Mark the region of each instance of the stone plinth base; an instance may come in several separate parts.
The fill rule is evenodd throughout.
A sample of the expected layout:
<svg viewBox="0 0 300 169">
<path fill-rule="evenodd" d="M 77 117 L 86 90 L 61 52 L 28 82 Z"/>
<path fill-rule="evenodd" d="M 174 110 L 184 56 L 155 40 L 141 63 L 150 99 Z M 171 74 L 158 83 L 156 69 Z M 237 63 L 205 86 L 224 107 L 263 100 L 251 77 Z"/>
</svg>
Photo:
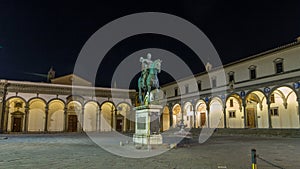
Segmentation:
<svg viewBox="0 0 300 169">
<path fill-rule="evenodd" d="M 161 105 L 149 105 L 145 106 L 135 107 L 136 113 L 136 118 L 135 133 L 133 137 L 133 142 L 139 144 L 162 144 L 162 137 L 159 133 L 160 129 L 160 119 L 162 107 Z"/>
<path fill-rule="evenodd" d="M 150 138 L 150 144 L 155 144 L 153 145 L 158 144 L 162 144 L 163 142 L 163 140 L 161 134 L 157 134 L 159 135 L 151 135 Z"/>
<path fill-rule="evenodd" d="M 163 140 L 161 134 L 154 135 L 150 135 L 150 137 L 148 137 L 145 135 L 140 135 L 134 134 L 133 138 L 133 142 L 139 144 L 145 145 L 148 144 L 149 141 L 149 144 L 154 145 L 162 144 L 163 142 Z"/>
</svg>

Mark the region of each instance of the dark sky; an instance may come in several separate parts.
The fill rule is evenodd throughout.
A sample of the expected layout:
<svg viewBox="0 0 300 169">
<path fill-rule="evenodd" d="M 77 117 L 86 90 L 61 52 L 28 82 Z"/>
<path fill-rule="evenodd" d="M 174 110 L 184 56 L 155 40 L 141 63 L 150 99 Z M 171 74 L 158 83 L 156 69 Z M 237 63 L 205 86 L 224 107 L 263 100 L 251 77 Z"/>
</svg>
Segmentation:
<svg viewBox="0 0 300 169">
<path fill-rule="evenodd" d="M 300 1 L 273 1 L 269 0 L 259 1 L 220 1 L 214 0 L 196 1 L 132 1 L 128 2 L 108 1 L 58 1 L 52 0 L 26 1 L 0 0 L 0 9 L 0 51 L 0 79 L 6 79 L 36 81 L 46 81 L 45 78 L 28 74 L 33 73 L 46 74 L 52 65 L 58 76 L 72 73 L 76 59 L 82 47 L 91 35 L 104 25 L 122 16 L 139 12 L 160 12 L 169 13 L 184 18 L 199 27 L 209 38 L 219 54 L 224 64 L 270 49 L 292 42 L 300 35 Z M 103 61 L 104 67 L 99 68 L 95 85 L 109 87 L 110 79 L 115 67 L 120 63 L 122 59 L 134 52 L 146 48 L 160 48 L 171 51 L 181 57 L 191 68 L 194 74 L 202 71 L 203 67 L 193 65 L 196 56 L 190 49 L 183 44 L 171 38 L 159 35 L 144 34 L 126 39 L 115 45 L 109 52 Z M 161 83 L 169 82 L 171 78 L 166 74 Z M 179 45 L 183 50 L 177 50 Z"/>
</svg>

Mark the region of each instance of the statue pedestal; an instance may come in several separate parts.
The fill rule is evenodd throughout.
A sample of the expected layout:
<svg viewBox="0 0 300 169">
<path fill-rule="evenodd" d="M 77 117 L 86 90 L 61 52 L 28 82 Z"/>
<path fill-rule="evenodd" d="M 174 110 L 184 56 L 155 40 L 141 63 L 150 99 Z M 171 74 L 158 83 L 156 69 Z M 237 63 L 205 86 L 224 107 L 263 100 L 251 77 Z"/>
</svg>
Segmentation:
<svg viewBox="0 0 300 169">
<path fill-rule="evenodd" d="M 133 137 L 133 142 L 139 144 L 161 144 L 163 143 L 161 134 L 160 133 L 160 118 L 161 114 L 162 106 L 158 105 L 147 105 L 149 106 L 144 106 L 136 107 L 136 116 L 135 133 Z"/>
</svg>

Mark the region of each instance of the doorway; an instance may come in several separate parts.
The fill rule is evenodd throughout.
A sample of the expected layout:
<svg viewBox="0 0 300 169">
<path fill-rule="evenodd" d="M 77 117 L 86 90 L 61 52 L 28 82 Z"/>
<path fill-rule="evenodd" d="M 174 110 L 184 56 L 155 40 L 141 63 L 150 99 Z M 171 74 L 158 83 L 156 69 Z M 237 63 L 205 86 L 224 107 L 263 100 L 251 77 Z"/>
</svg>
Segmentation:
<svg viewBox="0 0 300 169">
<path fill-rule="evenodd" d="M 118 132 L 122 132 L 123 126 L 123 120 L 121 119 L 117 119 L 116 128 L 116 129 Z"/>
<path fill-rule="evenodd" d="M 199 114 L 201 115 L 200 120 L 201 118 L 200 125 L 201 123 L 201 127 L 205 126 L 206 120 L 206 114 L 204 113 Z"/>
<path fill-rule="evenodd" d="M 253 108 L 247 108 L 247 126 L 250 128 L 255 128 L 256 127 L 255 114 L 255 109 Z"/>
<path fill-rule="evenodd" d="M 13 119 L 13 123 L 12 132 L 21 132 L 21 130 L 22 118 L 20 117 L 14 117 Z"/>
<path fill-rule="evenodd" d="M 77 115 L 69 115 L 68 118 L 68 132 L 77 132 Z"/>
</svg>

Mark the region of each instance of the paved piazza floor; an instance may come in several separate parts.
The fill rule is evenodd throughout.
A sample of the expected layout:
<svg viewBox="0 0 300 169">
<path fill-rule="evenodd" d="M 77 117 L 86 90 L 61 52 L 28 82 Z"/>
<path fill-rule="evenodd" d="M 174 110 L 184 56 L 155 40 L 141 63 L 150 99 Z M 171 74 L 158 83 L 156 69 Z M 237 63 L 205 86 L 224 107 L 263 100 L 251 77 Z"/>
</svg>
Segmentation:
<svg viewBox="0 0 300 169">
<path fill-rule="evenodd" d="M 38 135 L 28 134 L 28 135 L 0 135 L 0 168 L 78 168 L 129 169 L 139 169 L 143 168 L 150 169 L 214 169 L 222 168 L 235 169 L 242 169 L 251 168 L 250 153 L 252 148 L 256 148 L 258 154 L 263 158 L 286 169 L 293 169 L 300 168 L 300 138 L 265 137 L 235 136 L 213 136 L 208 141 L 203 144 L 193 144 L 189 146 L 178 147 L 160 155 L 149 158 L 139 159 L 125 158 L 114 155 L 104 150 L 91 141 L 85 134 L 42 134 Z M 276 168 L 258 159 L 258 168 L 263 169 Z M 6 136 L 9 139 L 2 139 Z"/>
</svg>

